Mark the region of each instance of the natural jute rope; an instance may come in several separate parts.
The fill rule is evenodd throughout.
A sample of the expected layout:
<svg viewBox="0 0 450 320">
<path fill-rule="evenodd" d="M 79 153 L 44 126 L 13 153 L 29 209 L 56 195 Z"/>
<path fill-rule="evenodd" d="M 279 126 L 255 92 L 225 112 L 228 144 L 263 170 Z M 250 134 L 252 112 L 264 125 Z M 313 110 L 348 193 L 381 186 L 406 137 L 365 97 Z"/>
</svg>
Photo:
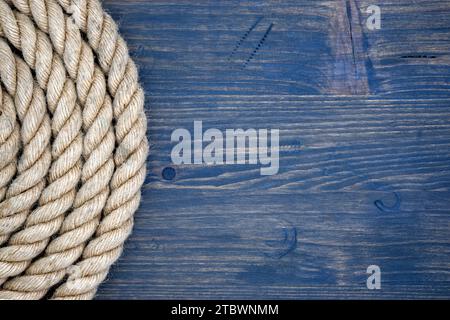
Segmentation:
<svg viewBox="0 0 450 320">
<path fill-rule="evenodd" d="M 134 213 L 140 203 L 140 190 L 145 178 L 145 165 L 148 149 L 144 108 L 144 93 L 138 82 L 137 68 L 129 56 L 126 44 L 118 33 L 116 25 L 110 16 L 104 12 L 98 0 L 0 0 L 0 281 L 0 299 L 91 299 L 112 265 L 120 256 L 124 242 L 132 230 Z"/>
</svg>

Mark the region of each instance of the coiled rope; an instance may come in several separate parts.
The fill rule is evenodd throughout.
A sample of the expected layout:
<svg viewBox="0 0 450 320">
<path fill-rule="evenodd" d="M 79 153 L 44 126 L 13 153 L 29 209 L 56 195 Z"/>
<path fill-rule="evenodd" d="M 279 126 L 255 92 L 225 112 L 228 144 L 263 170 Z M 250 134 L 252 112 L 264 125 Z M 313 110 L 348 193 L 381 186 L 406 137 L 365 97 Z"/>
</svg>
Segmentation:
<svg viewBox="0 0 450 320">
<path fill-rule="evenodd" d="M 138 82 L 137 68 L 129 56 L 126 44 L 120 35 L 112 18 L 104 12 L 98 0 L 0 0 L 0 276 L 0 299 L 92 299 L 99 285 L 106 277 L 110 267 L 120 256 L 124 242 L 132 230 L 134 213 L 140 203 L 140 190 L 145 178 L 145 165 L 148 149 L 144 108 L 144 93 Z"/>
</svg>

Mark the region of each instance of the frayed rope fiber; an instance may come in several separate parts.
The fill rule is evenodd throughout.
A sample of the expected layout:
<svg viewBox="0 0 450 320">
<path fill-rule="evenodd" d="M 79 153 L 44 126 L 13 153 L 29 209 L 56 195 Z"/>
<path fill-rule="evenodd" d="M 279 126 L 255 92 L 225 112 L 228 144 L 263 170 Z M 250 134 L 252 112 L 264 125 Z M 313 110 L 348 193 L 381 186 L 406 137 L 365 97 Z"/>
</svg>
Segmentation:
<svg viewBox="0 0 450 320">
<path fill-rule="evenodd" d="M 144 111 L 144 93 L 138 82 L 137 68 L 129 56 L 125 41 L 118 33 L 117 26 L 109 15 L 104 12 L 98 0 L 0 0 L 0 281 L 0 299 L 92 299 L 99 285 L 106 277 L 110 267 L 120 256 L 124 242 L 132 231 L 134 213 L 140 202 L 140 190 L 145 178 L 148 143 L 146 136 L 147 121 Z"/>
</svg>

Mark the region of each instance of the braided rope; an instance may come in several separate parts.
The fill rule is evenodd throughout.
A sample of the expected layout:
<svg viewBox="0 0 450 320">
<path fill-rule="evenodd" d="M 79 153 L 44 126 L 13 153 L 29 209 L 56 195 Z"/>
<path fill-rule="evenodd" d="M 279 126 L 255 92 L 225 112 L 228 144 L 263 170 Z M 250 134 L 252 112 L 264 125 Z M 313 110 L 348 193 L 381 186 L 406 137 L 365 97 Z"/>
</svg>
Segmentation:
<svg viewBox="0 0 450 320">
<path fill-rule="evenodd" d="M 119 35 L 113 19 L 103 11 L 98 1 L 14 0 L 0 0 L 0 79 L 5 91 L 0 86 L 0 152 L 0 170 L 0 299 L 40 299 L 50 293 L 53 299 L 91 299 L 112 265 L 120 256 L 124 242 L 132 230 L 134 213 L 140 203 L 140 189 L 145 179 L 145 162 L 148 150 L 143 91 L 138 82 L 137 68 L 129 57 L 126 43 Z"/>
</svg>

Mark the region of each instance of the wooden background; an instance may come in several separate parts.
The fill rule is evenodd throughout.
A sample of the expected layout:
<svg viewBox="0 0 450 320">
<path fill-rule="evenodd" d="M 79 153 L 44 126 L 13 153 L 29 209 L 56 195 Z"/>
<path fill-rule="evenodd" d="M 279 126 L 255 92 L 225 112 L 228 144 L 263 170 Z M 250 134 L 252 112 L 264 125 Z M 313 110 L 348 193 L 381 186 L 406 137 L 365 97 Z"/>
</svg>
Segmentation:
<svg viewBox="0 0 450 320">
<path fill-rule="evenodd" d="M 120 29 L 140 69 L 141 81 L 146 90 L 151 151 L 141 207 L 136 215 L 134 232 L 126 244 L 124 254 L 98 292 L 98 299 L 241 298 L 245 299 L 372 298 L 450 298 L 450 0 L 322 0 L 235 1 L 199 0 L 104 0 L 104 7 L 120 25 Z M 280 172 L 273 176 L 260 176 L 258 165 L 235 165 L 213 166 L 172 164 L 170 135 L 177 127 L 193 130 L 193 120 L 202 120 L 204 128 L 267 128 L 280 129 Z M 380 5 L 382 12 L 382 30 L 368 31 L 366 8 L 372 4 Z M 381 267 L 382 289 L 375 291 L 366 289 L 367 267 L 374 264 Z M 164 168 L 174 168 L 174 179 L 162 174 Z"/>
</svg>

